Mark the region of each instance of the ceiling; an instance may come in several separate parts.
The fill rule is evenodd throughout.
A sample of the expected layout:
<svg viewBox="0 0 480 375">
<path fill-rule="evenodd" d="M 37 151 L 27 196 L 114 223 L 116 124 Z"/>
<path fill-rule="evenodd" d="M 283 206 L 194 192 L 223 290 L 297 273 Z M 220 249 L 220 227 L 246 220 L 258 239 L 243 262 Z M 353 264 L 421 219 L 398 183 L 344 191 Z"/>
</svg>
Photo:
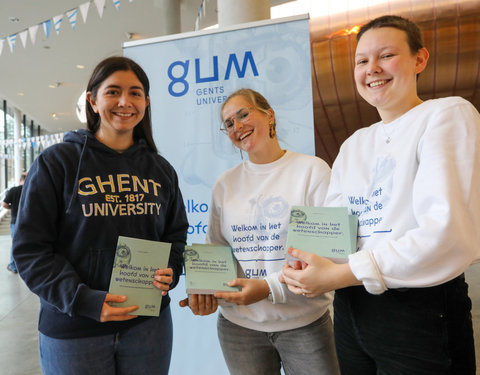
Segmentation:
<svg viewBox="0 0 480 375">
<path fill-rule="evenodd" d="M 378 113 L 357 94 L 353 80 L 353 56 L 356 44 L 354 35 L 346 31 L 375 17 L 385 14 L 399 14 L 416 21 L 423 32 L 425 44 L 431 55 L 427 68 L 420 76 L 418 84 L 420 98 L 425 99 L 453 95 L 463 96 L 480 109 L 480 6 L 480 0 L 368 0 L 320 0 L 332 9 L 334 4 L 343 2 L 351 5 L 348 10 L 311 18 L 310 27 L 316 154 L 331 164 L 344 140 L 356 130 L 378 120 Z M 201 0 L 122 0 L 118 11 L 111 0 L 106 0 L 101 20 L 92 0 L 86 23 L 78 16 L 76 29 L 72 30 L 67 20 L 63 21 L 59 35 L 52 29 L 49 39 L 39 28 L 35 45 L 28 40 L 25 49 L 19 39 L 12 54 L 6 42 L 0 60 L 0 99 L 7 99 L 10 105 L 19 108 L 28 118 L 52 133 L 62 132 L 84 126 L 77 119 L 75 110 L 78 97 L 83 92 L 92 69 L 99 61 L 108 56 L 122 54 L 122 43 L 129 41 L 127 34 L 134 33 L 139 39 L 165 35 L 165 25 L 171 21 L 172 15 L 166 7 L 167 3 L 180 2 L 180 32 L 193 31 Z M 78 6 L 89 0 L 0 0 L 0 38 L 19 32 Z M 208 9 L 199 27 L 216 24 L 216 0 L 207 0 Z M 272 6 L 288 2 L 288 0 L 271 0 Z M 8 17 L 18 17 L 19 23 L 10 22 Z M 77 64 L 85 65 L 84 69 L 75 68 Z M 52 89 L 47 86 L 57 83 L 58 87 Z M 52 113 L 58 114 L 54 120 Z"/>
<path fill-rule="evenodd" d="M 121 0 L 119 11 L 111 0 L 106 0 L 101 19 L 95 3 L 91 0 L 85 24 L 79 10 L 75 30 L 70 25 L 69 20 L 64 17 L 58 36 L 52 26 L 48 39 L 40 25 L 33 45 L 29 36 L 24 49 L 18 34 L 13 54 L 6 40 L 0 58 L 0 99 L 6 99 L 10 107 L 18 107 L 27 117 L 27 124 L 32 120 L 52 134 L 82 127 L 76 115 L 76 104 L 79 97 L 84 90 L 91 72 L 98 62 L 108 56 L 121 55 L 123 42 L 131 41 L 127 35 L 132 34 L 134 39 L 141 39 L 165 35 L 168 28 L 167 24 L 172 23 L 171 6 L 176 3 L 180 3 L 180 26 L 176 32 L 193 31 L 202 0 Z M 68 11 L 77 8 L 90 0 L 0 0 L 0 39 L 18 33 Z M 206 13 L 202 18 L 201 28 L 217 23 L 216 0 L 207 0 Z M 289 0 L 272 0 L 271 5 L 277 5 Z M 85 69 L 78 69 L 76 65 L 83 65 Z M 12 23 L 11 18 L 15 18 L 19 20 Z M 59 86 L 49 89 L 49 85 Z"/>
<path fill-rule="evenodd" d="M 132 2 L 121 0 L 118 11 L 111 0 L 106 0 L 102 19 L 93 1 L 90 5 L 85 24 L 79 12 L 74 31 L 65 17 L 58 36 L 52 26 L 48 40 L 40 25 L 34 45 L 28 37 L 25 49 L 18 36 L 13 53 L 11 53 L 7 40 L 4 44 L 0 62 L 0 98 L 7 99 L 10 106 L 19 108 L 27 117 L 28 123 L 32 119 L 50 132 L 60 132 L 81 127 L 76 115 L 76 102 L 83 91 L 91 72 L 96 64 L 105 57 L 122 54 L 122 43 L 129 41 L 128 33 L 134 33 L 136 37 L 143 38 L 163 35 L 162 21 L 167 21 L 169 16 L 166 12 L 164 0 L 136 0 Z M 72 9 L 76 8 L 89 0 L 18 0 L 12 1 L 0 0 L 0 38 L 22 31 Z M 181 0 L 181 31 L 193 31 L 201 0 Z M 11 17 L 18 18 L 19 22 L 10 22 Z M 85 69 L 78 69 L 76 65 L 83 65 Z M 48 87 L 59 84 L 55 89 Z M 56 117 L 51 117 L 54 112 Z"/>
</svg>

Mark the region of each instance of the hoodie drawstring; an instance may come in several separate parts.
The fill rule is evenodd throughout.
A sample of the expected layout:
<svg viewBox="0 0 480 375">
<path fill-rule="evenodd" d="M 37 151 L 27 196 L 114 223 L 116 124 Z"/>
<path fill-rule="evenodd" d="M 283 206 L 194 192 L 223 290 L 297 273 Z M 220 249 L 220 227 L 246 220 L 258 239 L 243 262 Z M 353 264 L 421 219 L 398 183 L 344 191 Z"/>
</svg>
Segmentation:
<svg viewBox="0 0 480 375">
<path fill-rule="evenodd" d="M 76 174 L 73 190 L 71 196 L 70 201 L 66 210 L 66 214 L 70 213 L 70 210 L 74 200 L 78 193 L 79 174 L 80 174 L 81 167 L 85 152 L 86 146 L 87 146 L 88 138 L 85 134 L 84 137 L 84 142 L 80 156 Z"/>
</svg>

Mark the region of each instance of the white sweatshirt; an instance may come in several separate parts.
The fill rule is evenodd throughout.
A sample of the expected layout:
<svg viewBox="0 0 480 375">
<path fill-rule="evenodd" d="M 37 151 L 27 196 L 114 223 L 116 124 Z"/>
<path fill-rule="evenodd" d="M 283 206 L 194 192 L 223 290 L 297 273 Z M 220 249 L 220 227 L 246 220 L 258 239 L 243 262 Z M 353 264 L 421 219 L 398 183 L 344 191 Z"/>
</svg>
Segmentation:
<svg viewBox="0 0 480 375">
<path fill-rule="evenodd" d="M 219 177 L 214 187 L 207 238 L 207 243 L 226 244 L 231 246 L 240 266 L 247 278 L 266 279 L 272 293 L 273 303 L 265 299 L 253 304 L 248 305 L 221 307 L 221 312 L 224 317 L 236 324 L 251 329 L 266 332 L 280 331 L 302 327 L 314 321 L 323 315 L 331 302 L 331 295 L 324 295 L 314 298 L 308 298 L 291 293 L 284 284 L 279 283 L 278 277 L 285 262 L 285 245 L 291 205 L 322 206 L 324 201 L 330 177 L 330 167 L 322 160 L 315 157 L 288 151 L 280 159 L 268 164 L 257 164 L 247 161 L 227 171 Z"/>
<path fill-rule="evenodd" d="M 476 109 L 467 101 L 457 96 L 427 101 L 415 107 L 391 123 L 385 124 L 381 122 L 359 130 L 345 141 L 333 166 L 331 182 L 325 204 L 329 206 L 348 206 L 351 212 L 359 215 L 358 252 L 349 257 L 349 264 L 354 274 L 371 294 L 379 294 L 390 288 L 435 286 L 451 280 L 466 270 L 471 263 L 480 258 L 480 116 Z"/>
</svg>

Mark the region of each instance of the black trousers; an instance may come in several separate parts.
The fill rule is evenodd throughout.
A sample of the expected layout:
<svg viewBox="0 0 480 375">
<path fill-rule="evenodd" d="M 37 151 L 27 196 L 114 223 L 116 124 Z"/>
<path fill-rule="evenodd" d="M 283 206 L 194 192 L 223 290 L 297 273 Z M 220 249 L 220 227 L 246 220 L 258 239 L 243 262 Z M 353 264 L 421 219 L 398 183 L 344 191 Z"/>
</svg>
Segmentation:
<svg viewBox="0 0 480 375">
<path fill-rule="evenodd" d="M 334 324 L 336 347 L 342 375 L 472 375 L 476 374 L 475 355 L 471 310 L 471 301 L 468 295 L 468 286 L 463 275 L 444 284 L 427 288 L 391 289 L 380 295 L 373 295 L 367 292 L 363 286 L 351 287 L 336 291 L 334 302 Z"/>
</svg>

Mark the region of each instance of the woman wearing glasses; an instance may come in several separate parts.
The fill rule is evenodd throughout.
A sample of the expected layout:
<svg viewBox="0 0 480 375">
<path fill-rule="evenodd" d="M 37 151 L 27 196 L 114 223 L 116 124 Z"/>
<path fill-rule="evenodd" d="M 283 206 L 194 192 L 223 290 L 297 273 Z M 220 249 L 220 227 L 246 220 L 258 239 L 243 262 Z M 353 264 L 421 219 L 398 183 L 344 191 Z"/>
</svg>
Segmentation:
<svg viewBox="0 0 480 375">
<path fill-rule="evenodd" d="M 248 154 L 249 160 L 225 172 L 214 185 L 207 242 L 215 244 L 230 245 L 244 275 L 230 282 L 231 286 L 240 287 L 240 292 L 218 293 L 214 296 L 190 295 L 190 307 L 196 315 L 208 315 L 217 310 L 217 297 L 229 302 L 228 306 L 221 306 L 218 321 L 218 336 L 227 365 L 231 374 L 279 374 L 282 365 L 286 374 L 338 374 L 338 368 L 334 346 L 332 325 L 328 309 L 331 302 L 331 296 L 326 294 L 310 299 L 292 293 L 277 280 L 285 260 L 285 244 L 291 205 L 322 205 L 330 178 L 330 168 L 322 159 L 281 149 L 277 139 L 275 114 L 266 99 L 259 93 L 249 89 L 240 89 L 228 97 L 221 109 L 223 129 L 235 146 Z M 185 300 L 180 305 L 188 305 Z"/>
</svg>

